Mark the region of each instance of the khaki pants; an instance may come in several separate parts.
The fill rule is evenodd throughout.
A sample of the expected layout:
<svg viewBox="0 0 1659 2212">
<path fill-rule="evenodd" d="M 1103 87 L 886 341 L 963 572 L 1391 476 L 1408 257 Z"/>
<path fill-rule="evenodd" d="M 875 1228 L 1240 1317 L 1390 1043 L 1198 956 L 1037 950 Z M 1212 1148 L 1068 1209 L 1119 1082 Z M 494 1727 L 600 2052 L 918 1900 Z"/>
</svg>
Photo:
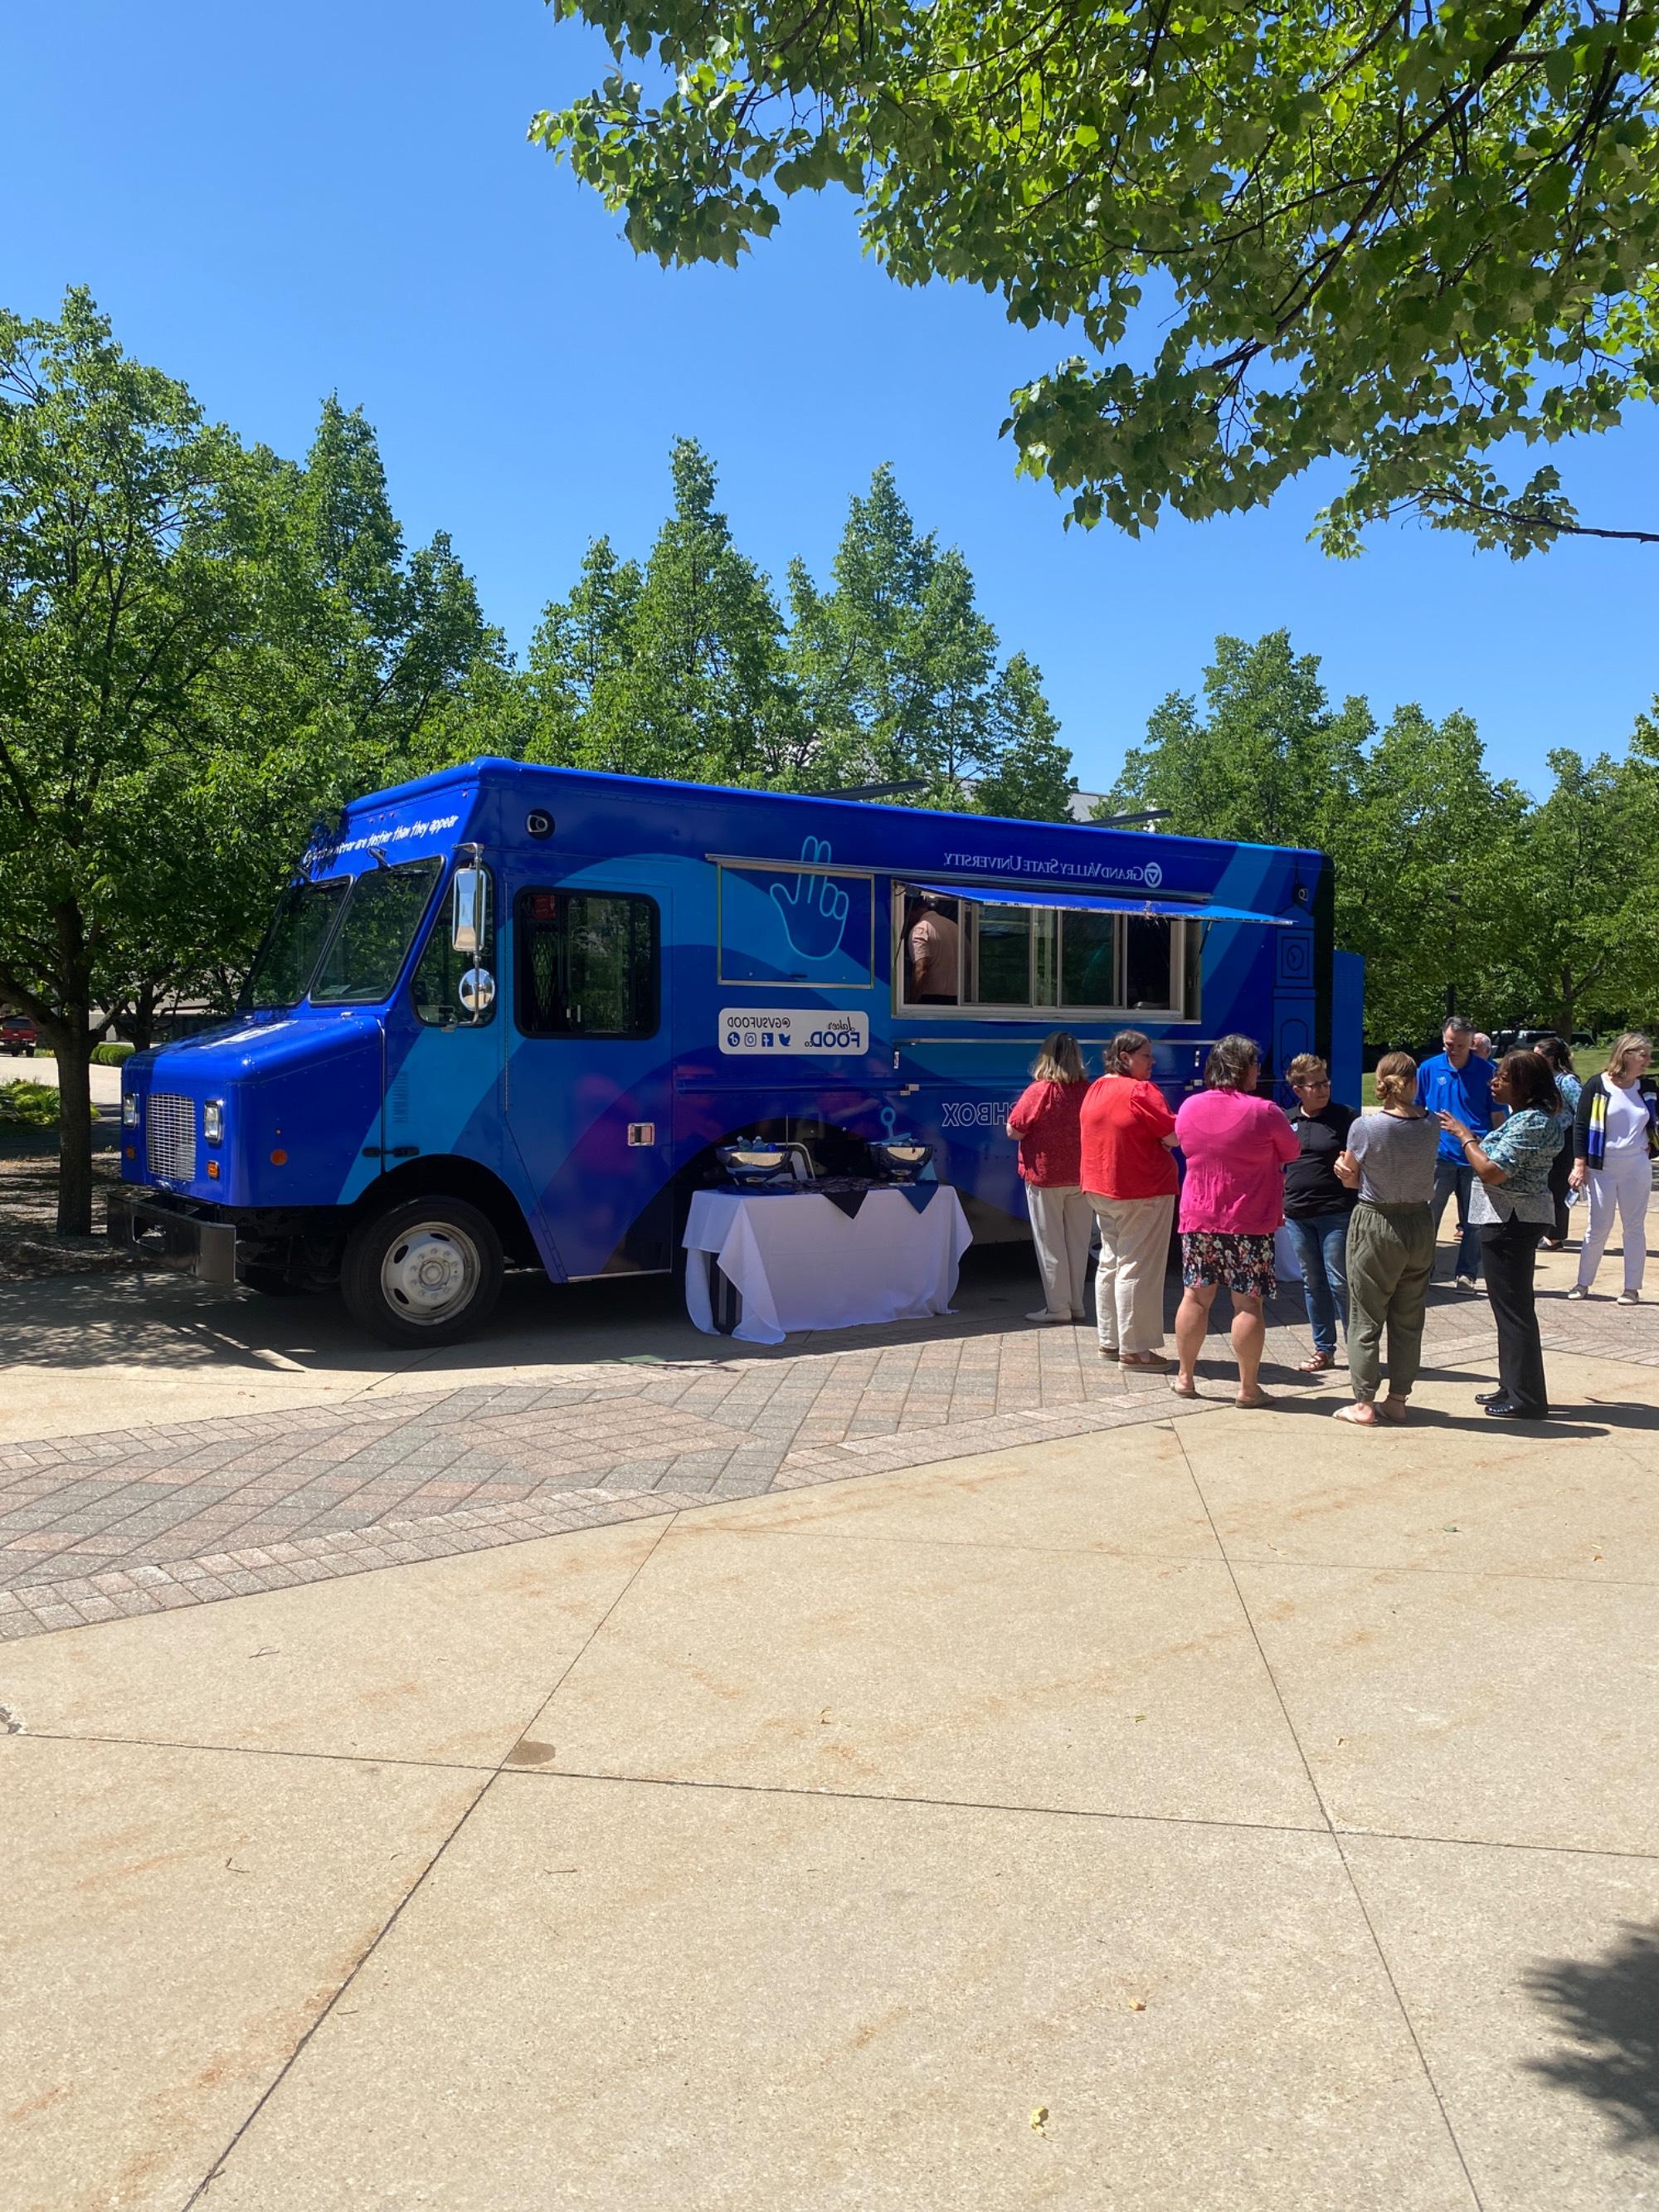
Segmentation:
<svg viewBox="0 0 1659 2212">
<path fill-rule="evenodd" d="M 1080 1320 L 1085 1313 L 1085 1282 L 1093 1221 L 1089 1202 L 1078 1188 L 1025 1184 L 1028 1209 L 1047 1310 L 1054 1316 Z"/>
<path fill-rule="evenodd" d="M 1388 1334 L 1387 1372 L 1391 1395 L 1408 1395 L 1419 1373 L 1426 1298 L 1432 1276 L 1435 1254 L 1435 1224 L 1427 1203 L 1383 1207 L 1362 1200 L 1355 1207 L 1350 1224 L 1346 1255 L 1350 1314 L 1347 1340 L 1350 1373 L 1355 1398 L 1367 1401 L 1376 1399 L 1382 1380 L 1382 1338 L 1385 1327 Z"/>
<path fill-rule="evenodd" d="M 1164 1342 L 1164 1291 L 1175 1201 L 1174 1194 L 1134 1200 L 1115 1200 L 1091 1193 L 1087 1198 L 1099 1227 L 1100 1251 L 1096 1276 L 1097 1316 L 1099 1342 L 1104 1349 L 1138 1353 L 1157 1352 Z"/>
</svg>

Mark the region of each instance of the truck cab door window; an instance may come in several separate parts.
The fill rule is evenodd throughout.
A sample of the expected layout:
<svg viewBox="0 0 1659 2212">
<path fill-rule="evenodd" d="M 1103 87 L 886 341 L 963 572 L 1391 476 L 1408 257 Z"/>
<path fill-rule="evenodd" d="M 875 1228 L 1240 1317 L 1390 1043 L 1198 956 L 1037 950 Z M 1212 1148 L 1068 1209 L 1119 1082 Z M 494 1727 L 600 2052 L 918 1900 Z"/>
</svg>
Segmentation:
<svg viewBox="0 0 1659 2212">
<path fill-rule="evenodd" d="M 517 908 L 517 1002 L 519 1030 L 526 1036 L 641 1037 L 653 1035 L 659 1023 L 659 912 L 655 900 L 635 895 L 528 890 L 520 895 Z"/>
<path fill-rule="evenodd" d="M 416 1017 L 425 1024 L 442 1027 L 486 1023 L 494 1018 L 493 1003 L 471 1012 L 461 994 L 462 977 L 477 968 L 493 975 L 495 965 L 494 896 L 486 901 L 482 942 L 477 952 L 460 952 L 454 948 L 450 906 L 447 900 L 439 901 L 412 981 L 412 995 Z"/>
</svg>

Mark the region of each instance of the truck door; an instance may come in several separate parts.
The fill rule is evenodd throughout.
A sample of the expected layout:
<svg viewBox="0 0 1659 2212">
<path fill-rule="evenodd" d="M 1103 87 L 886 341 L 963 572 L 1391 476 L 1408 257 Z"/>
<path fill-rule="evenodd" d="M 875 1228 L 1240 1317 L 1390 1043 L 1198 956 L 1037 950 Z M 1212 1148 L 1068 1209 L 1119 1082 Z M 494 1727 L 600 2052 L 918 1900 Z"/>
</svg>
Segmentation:
<svg viewBox="0 0 1659 2212">
<path fill-rule="evenodd" d="M 540 1206 L 543 1229 L 566 1279 L 668 1271 L 673 1266 L 672 1069 L 665 949 L 672 941 L 669 894 L 620 862 L 558 881 L 551 854 L 548 876 L 521 875 L 512 896 L 511 1033 L 506 1083 L 507 1127 Z"/>
<path fill-rule="evenodd" d="M 436 902 L 408 990 L 394 1000 L 386 1015 L 385 1096 L 380 1138 L 380 1172 L 389 1172 L 414 1157 L 453 1155 L 474 1160 L 516 1185 L 503 1152 L 501 1102 L 505 1037 L 496 954 L 498 872 L 470 847 L 459 855 L 457 872 Z"/>
</svg>

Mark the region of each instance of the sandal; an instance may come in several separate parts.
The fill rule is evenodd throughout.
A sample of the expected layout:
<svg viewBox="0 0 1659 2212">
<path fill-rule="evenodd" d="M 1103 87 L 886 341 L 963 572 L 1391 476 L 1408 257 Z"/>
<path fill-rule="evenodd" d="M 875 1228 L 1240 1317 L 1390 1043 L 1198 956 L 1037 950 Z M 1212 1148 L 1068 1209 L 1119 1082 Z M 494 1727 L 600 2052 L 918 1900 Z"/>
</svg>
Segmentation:
<svg viewBox="0 0 1659 2212">
<path fill-rule="evenodd" d="M 1299 1364 L 1297 1371 L 1300 1373 L 1315 1373 L 1334 1370 L 1335 1365 L 1334 1355 L 1316 1352 L 1312 1356 Z"/>
<path fill-rule="evenodd" d="M 1272 1408 L 1276 1401 L 1269 1395 L 1259 1391 L 1254 1397 L 1236 1396 L 1233 1401 L 1234 1408 L 1239 1410 L 1261 1410 Z"/>
<path fill-rule="evenodd" d="M 1141 1353 L 1120 1352 L 1119 1358 L 1121 1366 L 1146 1370 L 1167 1373 L 1172 1370 L 1173 1363 L 1163 1355 L 1153 1352 Z"/>
<path fill-rule="evenodd" d="M 1178 1373 L 1170 1382 L 1169 1387 L 1173 1395 L 1186 1400 L 1195 1400 L 1199 1395 L 1196 1389 L 1195 1380 L 1183 1380 Z"/>
<path fill-rule="evenodd" d="M 1357 1410 L 1358 1404 L 1364 1401 L 1355 1401 L 1348 1405 L 1335 1409 L 1333 1417 L 1348 1425 L 1363 1428 L 1372 1428 L 1381 1425 L 1375 1416 L 1375 1411 L 1373 1407 L 1373 1419 L 1370 1421 L 1361 1419 Z"/>
</svg>

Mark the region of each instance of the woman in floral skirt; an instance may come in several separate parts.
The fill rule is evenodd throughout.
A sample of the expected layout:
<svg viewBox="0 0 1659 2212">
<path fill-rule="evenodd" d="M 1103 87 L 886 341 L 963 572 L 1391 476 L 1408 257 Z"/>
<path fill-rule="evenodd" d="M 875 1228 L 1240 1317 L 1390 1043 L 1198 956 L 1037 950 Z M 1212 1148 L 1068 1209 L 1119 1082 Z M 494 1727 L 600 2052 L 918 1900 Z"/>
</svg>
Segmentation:
<svg viewBox="0 0 1659 2212">
<path fill-rule="evenodd" d="M 1259 1369 L 1265 1337 L 1264 1304 L 1277 1289 L 1273 1264 L 1273 1235 L 1284 1220 L 1284 1170 L 1299 1156 L 1298 1140 L 1282 1109 L 1256 1094 L 1260 1072 L 1260 1049 L 1247 1037 L 1231 1034 L 1213 1045 L 1206 1065 L 1204 1090 L 1182 1102 L 1175 1132 L 1187 1166 L 1179 1212 L 1184 1294 L 1175 1322 L 1179 1370 L 1170 1387 L 1183 1398 L 1197 1395 L 1194 1374 L 1217 1291 L 1225 1287 L 1232 1302 L 1231 1343 L 1238 1370 L 1237 1406 L 1253 1409 L 1270 1403 L 1259 1387 Z"/>
</svg>

